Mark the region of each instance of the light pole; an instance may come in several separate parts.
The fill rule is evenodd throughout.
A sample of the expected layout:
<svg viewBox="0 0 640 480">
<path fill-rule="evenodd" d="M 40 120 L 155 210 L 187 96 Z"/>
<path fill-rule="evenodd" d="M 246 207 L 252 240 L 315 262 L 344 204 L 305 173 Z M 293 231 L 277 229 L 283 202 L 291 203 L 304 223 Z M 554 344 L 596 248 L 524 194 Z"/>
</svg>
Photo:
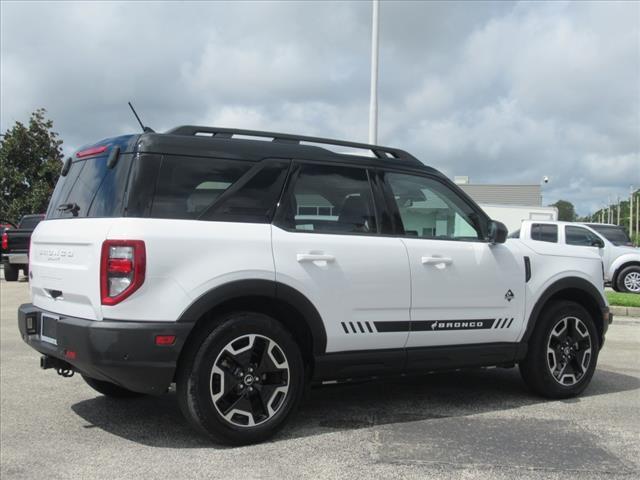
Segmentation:
<svg viewBox="0 0 640 480">
<path fill-rule="evenodd" d="M 634 198 L 633 191 L 633 186 L 631 186 L 630 189 L 629 213 L 629 234 L 632 239 L 633 239 L 634 224 L 633 221 L 633 196 Z"/>
<path fill-rule="evenodd" d="M 372 0 L 372 26 L 371 49 L 371 81 L 369 123 L 369 144 L 377 144 L 378 103 L 377 98 L 378 68 L 379 34 L 379 0 Z"/>
</svg>

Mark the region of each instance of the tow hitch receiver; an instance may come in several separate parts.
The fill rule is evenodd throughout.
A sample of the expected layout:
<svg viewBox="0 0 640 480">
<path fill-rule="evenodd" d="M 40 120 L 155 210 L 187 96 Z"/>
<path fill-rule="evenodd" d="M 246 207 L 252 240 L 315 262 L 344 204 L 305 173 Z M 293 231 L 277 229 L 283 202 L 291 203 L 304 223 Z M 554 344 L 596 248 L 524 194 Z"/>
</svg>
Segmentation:
<svg viewBox="0 0 640 480">
<path fill-rule="evenodd" d="M 70 364 L 62 360 L 47 355 L 43 355 L 40 359 L 40 365 L 41 369 L 55 369 L 58 374 L 66 378 L 72 377 L 74 375 L 75 371 L 74 367 Z"/>
</svg>

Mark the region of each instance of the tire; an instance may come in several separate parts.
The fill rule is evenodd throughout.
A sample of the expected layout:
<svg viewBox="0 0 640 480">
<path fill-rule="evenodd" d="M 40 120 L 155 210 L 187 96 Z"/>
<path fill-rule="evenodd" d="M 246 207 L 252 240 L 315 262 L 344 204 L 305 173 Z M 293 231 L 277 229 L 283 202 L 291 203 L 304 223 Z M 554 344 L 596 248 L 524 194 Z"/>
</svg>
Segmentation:
<svg viewBox="0 0 640 480">
<path fill-rule="evenodd" d="M 633 265 L 623 269 L 618 276 L 617 283 L 618 291 L 623 292 L 640 294 L 640 266 Z"/>
<path fill-rule="evenodd" d="M 569 398 L 579 395 L 588 385 L 595 371 L 599 350 L 599 340 L 595 324 L 590 314 L 580 305 L 571 301 L 559 301 L 553 303 L 543 311 L 529 341 L 527 356 L 519 365 L 521 374 L 528 387 L 534 392 L 544 397 L 555 399 Z M 569 361 L 563 360 L 566 354 Z M 551 347 L 552 353 L 547 349 Z"/>
<path fill-rule="evenodd" d="M 18 281 L 19 269 L 12 265 L 8 263 L 4 263 L 3 268 L 5 281 L 9 282 Z"/>
<path fill-rule="evenodd" d="M 191 344 L 180 362 L 176 381 L 178 401 L 183 414 L 192 425 L 218 443 L 241 445 L 259 442 L 270 437 L 283 427 L 286 421 L 296 409 L 304 391 L 304 367 L 300 351 L 294 339 L 275 319 L 262 314 L 247 312 L 236 312 L 227 315 L 218 322 L 208 327 L 199 337 L 202 341 Z"/>
<path fill-rule="evenodd" d="M 118 398 L 122 399 L 127 398 L 134 398 L 144 396 L 144 394 L 129 390 L 107 381 L 98 380 L 84 375 L 81 376 L 87 384 L 92 388 L 103 395 L 113 398 Z"/>
</svg>

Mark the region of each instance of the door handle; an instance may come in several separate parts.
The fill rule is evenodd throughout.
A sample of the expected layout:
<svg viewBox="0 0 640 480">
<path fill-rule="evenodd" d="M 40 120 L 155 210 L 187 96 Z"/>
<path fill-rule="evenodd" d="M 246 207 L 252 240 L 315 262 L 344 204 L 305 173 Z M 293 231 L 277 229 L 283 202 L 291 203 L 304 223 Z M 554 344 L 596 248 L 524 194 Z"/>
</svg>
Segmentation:
<svg viewBox="0 0 640 480">
<path fill-rule="evenodd" d="M 304 262 L 313 262 L 318 261 L 333 262 L 336 258 L 332 255 L 327 254 L 305 253 L 297 253 L 297 261 L 301 263 Z"/>
<path fill-rule="evenodd" d="M 453 263 L 453 259 L 448 257 L 429 256 L 423 256 L 421 259 L 422 264 L 427 265 L 450 265 Z"/>
</svg>

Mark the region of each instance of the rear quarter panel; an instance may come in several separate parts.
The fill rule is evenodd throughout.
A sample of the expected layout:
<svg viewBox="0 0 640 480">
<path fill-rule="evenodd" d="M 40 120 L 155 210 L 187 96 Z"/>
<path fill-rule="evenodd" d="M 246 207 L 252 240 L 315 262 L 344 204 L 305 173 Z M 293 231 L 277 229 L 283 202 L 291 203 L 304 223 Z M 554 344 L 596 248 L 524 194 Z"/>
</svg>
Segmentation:
<svg viewBox="0 0 640 480">
<path fill-rule="evenodd" d="M 138 291 L 118 305 L 101 307 L 104 318 L 144 321 L 176 321 L 185 310 L 197 299 L 210 290 L 229 282 L 245 279 L 276 280 L 271 244 L 271 230 L 269 224 L 261 224 L 162 219 L 121 218 L 114 221 L 108 235 L 109 239 L 122 239 L 141 240 L 145 242 L 147 260 L 145 282 Z"/>
</svg>

